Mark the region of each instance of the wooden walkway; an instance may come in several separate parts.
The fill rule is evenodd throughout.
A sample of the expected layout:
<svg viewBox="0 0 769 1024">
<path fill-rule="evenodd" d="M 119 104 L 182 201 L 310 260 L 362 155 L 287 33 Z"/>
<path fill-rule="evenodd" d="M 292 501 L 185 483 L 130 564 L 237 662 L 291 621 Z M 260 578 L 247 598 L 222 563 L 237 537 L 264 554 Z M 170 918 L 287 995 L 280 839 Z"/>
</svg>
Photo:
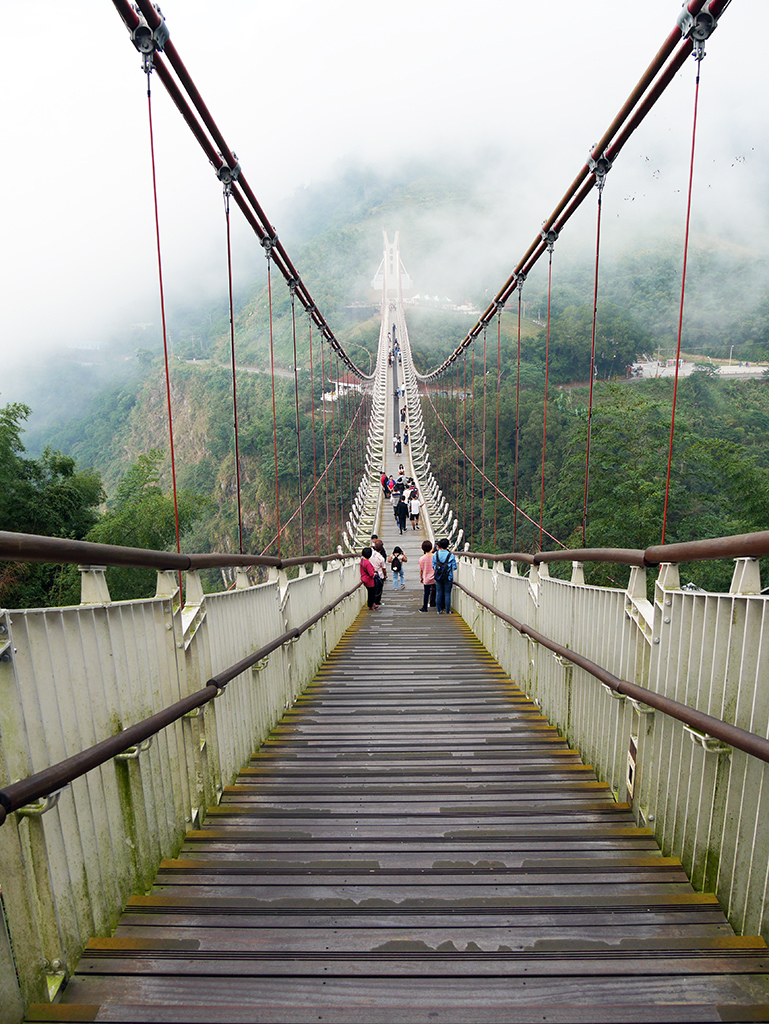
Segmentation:
<svg viewBox="0 0 769 1024">
<path fill-rule="evenodd" d="M 416 587 L 388 596 L 380 612 L 363 612 L 294 709 L 288 713 L 200 829 L 189 834 L 179 859 L 164 862 L 151 895 L 132 897 L 113 938 L 93 940 L 57 1006 L 35 1008 L 29 1021 L 257 1022 L 367 1024 L 434 1022 L 768 1021 L 769 991 L 767 949 L 760 939 L 734 937 L 713 897 L 694 893 L 677 861 L 662 857 L 647 829 L 636 828 L 627 806 L 619 805 L 485 651 L 459 616 L 418 615 Z"/>
</svg>

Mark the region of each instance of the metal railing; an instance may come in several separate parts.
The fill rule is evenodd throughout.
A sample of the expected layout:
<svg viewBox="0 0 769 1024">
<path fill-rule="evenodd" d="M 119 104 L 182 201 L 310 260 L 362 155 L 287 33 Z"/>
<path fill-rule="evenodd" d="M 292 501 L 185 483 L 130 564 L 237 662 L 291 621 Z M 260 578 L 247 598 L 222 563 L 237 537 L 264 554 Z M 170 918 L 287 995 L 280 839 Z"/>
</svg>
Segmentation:
<svg viewBox="0 0 769 1024">
<path fill-rule="evenodd" d="M 494 562 L 513 562 L 535 565 L 558 561 L 585 563 L 590 562 L 614 563 L 640 567 L 657 567 L 663 563 L 669 564 L 724 558 L 759 558 L 769 555 L 769 531 L 760 531 L 753 533 L 662 545 L 651 546 L 645 549 L 603 548 L 565 549 L 547 551 L 540 551 L 533 554 L 519 552 L 501 553 L 462 552 L 463 557 Z"/>
<path fill-rule="evenodd" d="M 757 558 L 769 551 L 769 532 L 653 548 L 641 552 L 608 550 L 491 555 L 458 551 L 457 608 L 488 649 L 613 790 L 618 801 L 628 801 L 639 824 L 652 828 L 665 854 L 680 857 L 696 889 L 715 892 L 736 931 L 769 935 L 769 916 L 765 898 L 769 881 L 769 652 L 765 632 L 769 619 L 769 598 L 762 596 Z M 676 561 L 732 556 L 737 559 L 729 594 L 681 590 Z M 618 561 L 632 566 L 627 589 L 584 585 L 582 561 Z M 548 562 L 566 557 L 574 561 L 571 581 L 550 578 Z M 646 565 L 660 565 L 652 602 L 647 599 Z M 519 575 L 518 564 L 528 564 L 528 576 Z"/>
<path fill-rule="evenodd" d="M 86 604 L 62 608 L 0 610 L 0 820 L 0 883 L 10 942 L 0 941 L 0 970 L 5 978 L 19 977 L 19 1006 L 47 999 L 65 979 L 90 937 L 111 932 L 129 895 L 150 886 L 162 858 L 176 855 L 187 830 L 196 826 L 308 682 L 354 618 L 362 604 L 357 559 L 349 552 L 291 560 L 239 555 L 182 555 L 0 533 L 0 558 L 80 563 Z M 143 600 L 111 602 L 105 586 L 95 586 L 91 577 L 103 575 L 103 565 L 147 565 L 158 569 L 157 596 Z M 241 572 L 234 590 L 204 595 L 198 569 L 216 565 L 267 566 L 271 580 L 253 587 Z M 185 570 L 186 605 L 182 606 L 177 571 Z M 299 566 L 297 578 L 287 579 L 286 568 Z"/>
</svg>

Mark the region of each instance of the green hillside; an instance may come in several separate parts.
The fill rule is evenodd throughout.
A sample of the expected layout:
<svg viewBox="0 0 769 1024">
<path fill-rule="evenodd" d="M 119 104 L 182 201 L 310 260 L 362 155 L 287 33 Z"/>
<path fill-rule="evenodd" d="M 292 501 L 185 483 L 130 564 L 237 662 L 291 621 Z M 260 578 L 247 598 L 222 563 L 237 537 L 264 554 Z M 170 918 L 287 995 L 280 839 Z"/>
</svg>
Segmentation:
<svg viewBox="0 0 769 1024">
<path fill-rule="evenodd" d="M 367 370 L 379 334 L 378 308 L 369 284 L 381 260 L 382 230 L 401 232 L 401 254 L 417 290 L 483 305 L 511 270 L 496 257 L 458 246 L 463 222 L 483 223 L 494 203 L 474 192 L 468 180 L 419 167 L 389 179 L 357 169 L 292 197 L 283 238 L 311 293 L 353 359 Z M 680 295 L 680 243 L 662 239 L 605 258 L 602 263 L 596 352 L 599 383 L 594 424 L 595 459 L 588 541 L 594 544 L 643 545 L 657 540 L 660 465 L 670 398 L 668 382 L 611 386 L 640 352 L 668 352 L 675 341 Z M 108 497 L 101 511 L 113 516 L 130 501 L 168 496 L 171 481 L 161 340 L 155 333 L 136 329 L 108 339 L 88 369 L 71 352 L 41 366 L 31 387 L 45 413 L 23 439 L 32 458 L 41 458 L 46 446 L 65 453 L 82 471 L 98 470 Z M 186 502 L 184 547 L 188 550 L 237 548 L 236 495 L 229 323 L 226 301 L 169 312 L 171 375 L 178 481 Z M 701 375 L 684 383 L 676 449 L 678 464 L 670 540 L 761 527 L 766 523 L 766 383 L 729 383 Z M 585 396 L 578 386 L 589 378 L 593 260 L 568 254 L 555 266 L 550 337 L 551 410 L 548 427 L 547 523 L 568 543 L 581 542 L 580 453 L 584 445 Z M 769 294 L 764 260 L 723 240 L 694 239 L 690 260 L 684 349 L 704 356 L 756 360 L 769 358 Z M 272 402 L 269 374 L 270 323 L 264 267 L 236 297 L 235 330 L 245 548 L 258 551 L 269 544 L 276 527 Z M 538 518 L 546 298 L 539 269 L 524 288 L 526 314 L 522 327 L 519 493 L 522 505 Z M 331 404 L 321 401 L 337 371 L 314 337 L 311 366 L 307 317 L 297 312 L 297 355 L 303 493 L 326 465 L 339 436 L 337 409 L 331 441 Z M 289 293 L 281 277 L 272 275 L 279 488 L 286 511 L 295 509 L 299 490 L 294 387 L 294 346 Z M 514 308 L 501 318 L 500 485 L 513 494 L 517 325 Z M 416 310 L 409 314 L 409 330 L 417 367 L 425 372 L 444 359 L 474 322 L 464 314 Z M 321 522 L 330 517 L 321 546 L 335 546 L 357 478 L 353 457 L 334 468 L 334 476 L 319 491 Z M 486 504 L 465 485 L 461 509 L 482 531 L 487 550 L 494 527 Z M 497 510 L 497 548 L 508 550 L 513 538 L 508 504 Z M 284 540 L 286 550 L 299 550 L 299 521 L 293 521 Z M 489 364 L 496 366 L 496 327 L 488 332 Z M 530 547 L 539 539 L 524 530 L 516 535 L 519 546 Z M 132 465 L 134 493 L 118 491 Z"/>
</svg>

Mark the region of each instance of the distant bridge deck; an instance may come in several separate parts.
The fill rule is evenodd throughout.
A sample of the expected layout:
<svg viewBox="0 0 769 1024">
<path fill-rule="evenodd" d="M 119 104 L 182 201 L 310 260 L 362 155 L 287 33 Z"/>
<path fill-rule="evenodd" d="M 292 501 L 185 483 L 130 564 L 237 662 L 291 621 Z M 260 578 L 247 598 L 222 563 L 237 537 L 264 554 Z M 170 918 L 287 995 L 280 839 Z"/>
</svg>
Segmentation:
<svg viewBox="0 0 769 1024">
<path fill-rule="evenodd" d="M 381 611 L 363 610 L 336 650 L 199 829 L 188 834 L 179 859 L 164 861 L 151 894 L 131 898 L 113 938 L 93 939 L 57 1005 L 34 1006 L 28 1021 L 281 1022 L 552 1022 L 769 1020 L 769 959 L 762 939 L 736 938 L 713 897 L 694 892 L 677 860 L 662 857 L 649 830 L 636 827 L 632 817 L 500 668 L 458 616 L 419 615 L 414 569 L 406 591 L 386 592 Z"/>
</svg>

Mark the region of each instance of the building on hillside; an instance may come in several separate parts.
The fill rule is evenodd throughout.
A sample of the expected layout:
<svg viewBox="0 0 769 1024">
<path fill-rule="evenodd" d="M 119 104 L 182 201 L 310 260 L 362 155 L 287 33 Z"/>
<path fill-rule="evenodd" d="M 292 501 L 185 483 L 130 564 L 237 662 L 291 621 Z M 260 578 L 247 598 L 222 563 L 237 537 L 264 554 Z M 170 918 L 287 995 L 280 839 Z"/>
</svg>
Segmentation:
<svg viewBox="0 0 769 1024">
<path fill-rule="evenodd" d="M 336 401 L 341 397 L 351 392 L 363 393 L 363 382 L 353 375 L 348 373 L 337 379 L 330 379 L 332 390 L 324 393 L 323 397 L 324 401 Z"/>
</svg>

